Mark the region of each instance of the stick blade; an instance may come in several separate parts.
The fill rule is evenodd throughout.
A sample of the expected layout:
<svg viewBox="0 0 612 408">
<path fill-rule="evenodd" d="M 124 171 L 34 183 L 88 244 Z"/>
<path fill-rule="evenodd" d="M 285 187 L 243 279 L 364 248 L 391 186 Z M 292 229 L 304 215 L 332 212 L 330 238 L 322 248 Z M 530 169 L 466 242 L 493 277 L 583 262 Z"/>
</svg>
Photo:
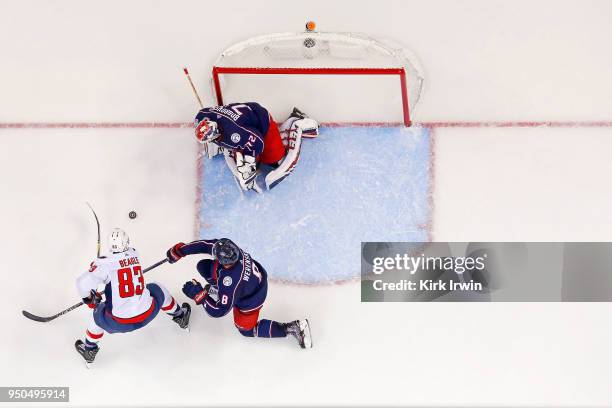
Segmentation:
<svg viewBox="0 0 612 408">
<path fill-rule="evenodd" d="M 25 317 L 31 320 L 39 322 L 43 322 L 43 323 L 51 321 L 55 317 L 43 317 L 37 316 L 31 313 L 24 310 L 23 309 L 22 313 Z"/>
</svg>

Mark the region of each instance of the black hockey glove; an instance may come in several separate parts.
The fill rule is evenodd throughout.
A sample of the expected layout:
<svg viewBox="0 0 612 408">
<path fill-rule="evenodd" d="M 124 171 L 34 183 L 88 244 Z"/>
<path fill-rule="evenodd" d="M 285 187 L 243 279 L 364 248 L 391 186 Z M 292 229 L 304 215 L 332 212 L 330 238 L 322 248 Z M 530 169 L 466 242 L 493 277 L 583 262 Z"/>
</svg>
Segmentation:
<svg viewBox="0 0 612 408">
<path fill-rule="evenodd" d="M 102 300 L 102 295 L 94 290 L 92 289 L 89 296 L 82 299 L 84 304 L 85 304 L 90 308 L 95 309 L 95 308 Z"/>
<path fill-rule="evenodd" d="M 183 286 L 182 290 L 185 295 L 194 300 L 197 305 L 201 304 L 206 296 L 210 288 L 210 284 L 208 284 L 203 288 L 197 280 L 193 279 L 190 281 L 186 282 Z"/>
</svg>

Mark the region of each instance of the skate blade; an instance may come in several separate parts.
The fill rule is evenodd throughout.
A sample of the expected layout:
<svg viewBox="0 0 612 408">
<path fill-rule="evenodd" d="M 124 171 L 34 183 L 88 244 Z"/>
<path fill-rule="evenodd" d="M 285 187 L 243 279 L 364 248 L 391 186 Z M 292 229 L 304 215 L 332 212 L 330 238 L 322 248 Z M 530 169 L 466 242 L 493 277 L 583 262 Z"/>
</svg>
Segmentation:
<svg viewBox="0 0 612 408">
<path fill-rule="evenodd" d="M 302 322 L 300 325 L 302 330 L 304 334 L 304 347 L 302 348 L 309 349 L 313 347 L 311 332 L 309 323 L 307 319 L 304 320 L 305 324 L 302 325 Z"/>
<path fill-rule="evenodd" d="M 93 363 L 94 362 L 90 363 L 86 361 L 85 362 L 85 368 L 89 370 L 90 369 L 92 368 Z"/>
<path fill-rule="evenodd" d="M 184 327 L 178 327 L 181 332 L 185 332 L 189 333 L 190 331 L 190 326 L 188 325 L 189 326 L 182 328 Z"/>
<path fill-rule="evenodd" d="M 84 360 L 83 356 L 79 354 L 79 360 L 85 364 L 85 368 L 88 369 L 90 369 L 93 362 L 90 363 L 85 360 Z"/>
</svg>

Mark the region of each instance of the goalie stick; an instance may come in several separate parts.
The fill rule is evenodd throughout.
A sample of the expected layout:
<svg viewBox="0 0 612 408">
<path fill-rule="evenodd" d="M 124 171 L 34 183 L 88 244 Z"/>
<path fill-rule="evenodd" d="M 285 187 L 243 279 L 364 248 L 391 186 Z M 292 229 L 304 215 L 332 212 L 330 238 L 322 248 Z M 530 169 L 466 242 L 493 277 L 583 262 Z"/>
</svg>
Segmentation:
<svg viewBox="0 0 612 408">
<path fill-rule="evenodd" d="M 184 73 L 187 78 L 193 92 L 199 104 L 200 108 L 201 109 L 205 108 L 204 107 L 199 95 L 194 85 L 187 68 L 185 67 L 184 66 L 183 71 Z"/>
<path fill-rule="evenodd" d="M 75 304 L 52 316 L 44 317 L 38 316 L 24 310 L 23 309 L 22 313 L 25 317 L 32 320 L 45 323 L 53 320 L 85 304 L 82 301 L 76 304 Z M 166 258 L 146 268 L 142 272 L 143 274 L 169 261 Z"/>
<path fill-rule="evenodd" d="M 183 71 L 188 81 L 194 95 L 200 107 L 200 109 L 204 109 L 204 106 L 195 86 L 192 80 L 188 70 L 186 67 L 183 67 Z M 204 144 L 203 149 L 203 154 L 208 155 L 209 151 L 208 144 Z"/>
</svg>

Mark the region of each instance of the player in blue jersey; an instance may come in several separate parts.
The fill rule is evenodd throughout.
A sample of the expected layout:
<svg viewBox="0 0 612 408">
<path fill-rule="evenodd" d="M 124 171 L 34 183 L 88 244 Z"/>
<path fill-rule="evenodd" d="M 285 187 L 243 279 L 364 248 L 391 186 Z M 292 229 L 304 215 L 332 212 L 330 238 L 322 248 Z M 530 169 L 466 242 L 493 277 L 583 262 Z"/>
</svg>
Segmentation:
<svg viewBox="0 0 612 408">
<path fill-rule="evenodd" d="M 175 263 L 184 256 L 199 254 L 204 255 L 204 259 L 200 260 L 197 265 L 197 270 L 207 283 L 204 287 L 195 279 L 185 283 L 182 290 L 186 295 L 204 308 L 208 315 L 215 318 L 223 317 L 232 311 L 235 325 L 241 334 L 248 337 L 260 337 L 269 338 L 286 337 L 290 334 L 296 338 L 302 348 L 312 348 L 312 342 L 308 320 L 298 320 L 288 323 L 281 323 L 265 319 L 259 320 L 259 314 L 267 296 L 267 273 L 263 267 L 247 253 L 242 250 L 233 242 L 225 237 L 221 239 L 199 240 L 187 244 L 178 243 L 167 251 L 167 257 L 170 263 Z"/>
<path fill-rule="evenodd" d="M 299 159 L 302 137 L 316 137 L 318 133 L 318 123 L 295 108 L 289 118 L 279 127 L 267 110 L 256 102 L 245 102 L 205 108 L 197 113 L 195 120 L 196 137 L 199 142 L 205 144 L 209 159 L 222 152 L 229 167 L 243 192 L 251 189 L 262 193 L 261 187 L 256 183 L 257 171 L 261 164 L 266 165 L 269 171 L 265 176 L 264 180 L 267 190 L 272 188 L 290 174 Z"/>
</svg>

